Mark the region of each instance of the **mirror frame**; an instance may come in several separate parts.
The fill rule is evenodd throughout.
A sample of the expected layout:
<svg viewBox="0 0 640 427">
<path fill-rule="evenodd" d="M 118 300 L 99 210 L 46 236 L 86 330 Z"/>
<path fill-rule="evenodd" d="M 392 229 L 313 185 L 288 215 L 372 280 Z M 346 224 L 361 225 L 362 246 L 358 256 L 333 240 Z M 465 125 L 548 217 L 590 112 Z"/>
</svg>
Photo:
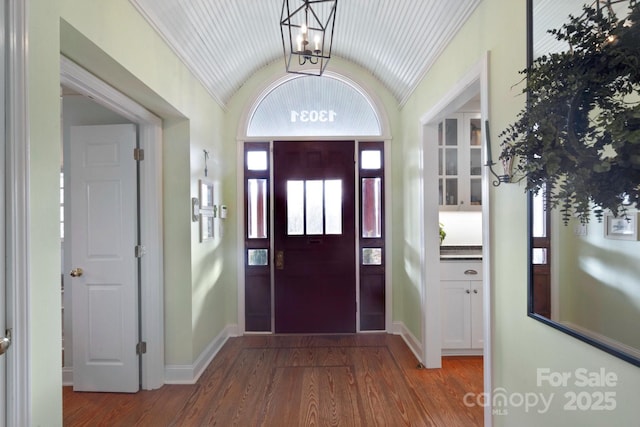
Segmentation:
<svg viewBox="0 0 640 427">
<path fill-rule="evenodd" d="M 550 319 L 534 312 L 533 289 L 534 283 L 533 279 L 534 265 L 532 261 L 533 246 L 533 192 L 529 191 L 527 195 L 527 235 L 528 249 L 527 254 L 528 278 L 527 312 L 528 316 L 558 330 L 593 346 L 601 350 L 636 366 L 640 367 L 640 358 L 623 351 L 568 327 L 556 321 Z M 526 50 L 527 60 L 527 68 L 533 64 L 534 58 L 534 42 L 533 38 L 534 20 L 533 12 L 534 8 L 534 0 L 527 0 L 526 6 L 527 10 L 526 24 L 527 38 L 527 46 Z"/>
</svg>

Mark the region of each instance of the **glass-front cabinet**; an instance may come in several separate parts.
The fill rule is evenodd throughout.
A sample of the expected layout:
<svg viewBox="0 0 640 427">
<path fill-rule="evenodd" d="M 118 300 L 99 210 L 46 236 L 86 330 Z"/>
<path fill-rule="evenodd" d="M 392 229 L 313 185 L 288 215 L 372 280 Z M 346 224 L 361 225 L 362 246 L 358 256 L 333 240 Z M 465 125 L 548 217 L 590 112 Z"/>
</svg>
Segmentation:
<svg viewBox="0 0 640 427">
<path fill-rule="evenodd" d="M 480 210 L 482 203 L 481 175 L 482 167 L 482 133 L 480 113 L 459 113 L 446 118 L 438 124 L 439 188 L 439 204 L 441 210 Z"/>
</svg>

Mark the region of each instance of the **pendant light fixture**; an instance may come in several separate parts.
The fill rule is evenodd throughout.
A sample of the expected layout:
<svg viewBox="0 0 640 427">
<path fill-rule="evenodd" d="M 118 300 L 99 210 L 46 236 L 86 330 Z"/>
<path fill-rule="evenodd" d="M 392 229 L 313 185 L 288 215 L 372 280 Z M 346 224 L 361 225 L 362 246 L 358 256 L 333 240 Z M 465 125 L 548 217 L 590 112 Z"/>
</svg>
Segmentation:
<svg viewBox="0 0 640 427">
<path fill-rule="evenodd" d="M 281 31 L 286 69 L 288 73 L 294 73 L 320 76 L 324 72 L 331 55 L 337 0 L 283 0 L 281 19 Z"/>
</svg>

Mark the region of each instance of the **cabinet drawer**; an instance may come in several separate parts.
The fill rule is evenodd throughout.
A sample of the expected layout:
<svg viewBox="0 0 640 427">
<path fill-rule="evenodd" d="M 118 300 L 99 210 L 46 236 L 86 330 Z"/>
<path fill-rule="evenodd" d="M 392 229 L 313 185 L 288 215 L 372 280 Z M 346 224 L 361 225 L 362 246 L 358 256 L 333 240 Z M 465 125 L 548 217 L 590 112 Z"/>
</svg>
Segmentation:
<svg viewBox="0 0 640 427">
<path fill-rule="evenodd" d="M 475 280 L 482 281 L 482 261 L 442 261 L 440 264 L 440 280 Z"/>
</svg>

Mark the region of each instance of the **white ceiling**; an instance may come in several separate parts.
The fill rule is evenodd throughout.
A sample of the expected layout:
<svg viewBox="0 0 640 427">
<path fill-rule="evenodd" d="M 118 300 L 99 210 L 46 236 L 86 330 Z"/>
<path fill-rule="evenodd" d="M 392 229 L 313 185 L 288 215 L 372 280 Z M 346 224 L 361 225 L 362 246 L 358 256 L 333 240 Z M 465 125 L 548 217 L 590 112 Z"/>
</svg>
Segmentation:
<svg viewBox="0 0 640 427">
<path fill-rule="evenodd" d="M 224 106 L 251 75 L 261 68 L 275 61 L 281 61 L 284 69 L 280 23 L 282 0 L 129 0 L 133 4 L 191 70 L 219 103 Z M 386 86 L 402 106 L 425 74 L 471 14 L 481 0 L 339 0 L 337 6 L 333 50 L 333 55 L 357 64 L 367 70 Z"/>
</svg>

